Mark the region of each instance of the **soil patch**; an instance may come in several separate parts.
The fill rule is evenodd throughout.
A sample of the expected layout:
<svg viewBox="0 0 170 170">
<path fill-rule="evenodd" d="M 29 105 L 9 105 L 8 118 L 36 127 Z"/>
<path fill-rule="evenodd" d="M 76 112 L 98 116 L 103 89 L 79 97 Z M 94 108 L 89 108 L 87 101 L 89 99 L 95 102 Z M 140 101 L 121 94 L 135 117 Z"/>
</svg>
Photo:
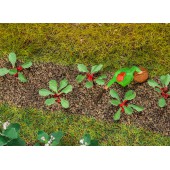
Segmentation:
<svg viewBox="0 0 170 170">
<path fill-rule="evenodd" d="M 101 119 L 109 122 L 113 122 L 113 118 L 114 112 L 115 114 L 119 107 L 112 106 L 109 102 L 110 97 L 108 91 L 104 94 L 100 101 L 96 104 L 97 95 L 98 96 L 102 89 L 100 86 L 90 89 L 86 89 L 83 84 L 79 84 L 74 80 L 79 73 L 76 66 L 66 66 L 56 65 L 52 63 L 36 63 L 29 69 L 23 71 L 24 74 L 29 81 L 26 83 L 20 83 L 15 77 L 8 75 L 4 77 L 0 77 L 0 103 L 5 103 L 14 104 L 18 107 L 27 107 L 38 108 L 52 111 L 57 110 L 61 110 L 69 114 L 76 114 L 92 116 L 98 119 Z M 136 98 L 129 103 L 131 103 L 145 107 L 144 111 L 139 113 L 137 112 L 130 116 L 123 114 L 122 115 L 119 123 L 133 124 L 139 127 L 143 127 L 146 129 L 151 130 L 155 132 L 161 133 L 164 135 L 170 136 L 170 98 L 165 108 L 159 108 L 157 104 L 159 98 L 159 94 L 152 89 L 147 83 L 139 84 L 132 84 L 125 88 L 115 83 L 112 87 L 114 89 L 119 93 L 120 97 L 124 96 L 125 92 L 131 89 L 136 91 L 137 95 Z M 41 97 L 38 93 L 39 89 L 45 88 L 48 89 L 48 84 L 49 80 L 54 79 L 59 81 L 65 78 L 68 79 L 69 83 L 74 86 L 73 92 L 69 93 L 66 97 L 70 103 L 70 109 L 63 109 L 59 106 L 57 104 L 50 107 L 44 106 L 45 97 Z M 0 68 L 5 67 L 9 68 L 11 65 L 4 60 L 0 60 Z M 107 73 L 108 78 L 106 79 L 108 80 L 112 77 L 113 73 Z"/>
</svg>

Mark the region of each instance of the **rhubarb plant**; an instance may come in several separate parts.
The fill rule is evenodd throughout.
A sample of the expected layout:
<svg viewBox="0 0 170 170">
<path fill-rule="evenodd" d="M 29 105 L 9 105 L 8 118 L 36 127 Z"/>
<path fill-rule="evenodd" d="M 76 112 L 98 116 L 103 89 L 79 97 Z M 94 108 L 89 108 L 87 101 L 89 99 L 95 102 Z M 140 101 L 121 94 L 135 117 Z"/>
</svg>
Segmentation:
<svg viewBox="0 0 170 170">
<path fill-rule="evenodd" d="M 85 84 L 86 89 L 87 88 L 91 88 L 96 84 L 100 85 L 104 85 L 105 83 L 104 79 L 108 78 L 107 77 L 106 75 L 97 76 L 97 72 L 98 74 L 101 69 L 102 69 L 103 65 L 102 64 L 93 66 L 92 67 L 90 72 L 84 64 L 78 64 L 78 68 L 79 72 L 80 72 L 84 73 L 82 75 L 78 75 L 76 78 L 77 82 L 80 83 L 84 80 L 86 79 L 87 80 Z"/>
<path fill-rule="evenodd" d="M 110 89 L 110 94 L 113 99 L 111 100 L 110 101 L 111 104 L 115 106 L 118 106 L 119 108 L 117 112 L 115 113 L 113 118 L 115 121 L 120 119 L 121 115 L 121 113 L 124 113 L 124 111 L 127 115 L 131 115 L 133 112 L 135 110 L 139 112 L 143 111 L 145 109 L 141 106 L 136 105 L 127 103 L 131 100 L 132 100 L 136 97 L 136 93 L 132 90 L 130 90 L 125 93 L 125 97 L 124 97 L 123 101 L 121 101 L 119 96 L 117 92 L 116 91 L 112 89 L 111 91 Z"/>
<path fill-rule="evenodd" d="M 39 95 L 45 97 L 50 96 L 50 98 L 48 99 L 46 99 L 45 103 L 48 107 L 49 106 L 53 104 L 57 103 L 63 107 L 64 108 L 69 108 L 69 101 L 65 100 L 62 96 L 63 94 L 67 94 L 72 91 L 73 87 L 70 85 L 69 85 L 67 80 L 65 79 L 63 79 L 60 83 L 59 88 L 57 82 L 54 80 L 50 80 L 49 83 L 49 89 L 52 91 L 46 90 L 48 89 L 43 89 L 39 90 Z"/>
<path fill-rule="evenodd" d="M 155 90 L 155 91 L 159 93 L 161 97 L 158 101 L 159 108 L 160 107 L 165 107 L 167 105 L 166 101 L 170 96 L 170 92 L 168 88 L 170 81 L 170 74 L 166 74 L 168 75 L 162 75 L 160 78 L 160 80 L 161 84 L 159 84 L 155 81 L 151 79 L 152 80 L 148 80 L 148 82 L 149 86 L 153 87 Z"/>
<path fill-rule="evenodd" d="M 27 80 L 23 74 L 22 72 L 23 70 L 31 67 L 32 66 L 32 62 L 28 62 L 18 66 L 16 66 L 16 60 L 17 62 L 16 54 L 12 52 L 13 53 L 10 53 L 8 57 L 9 61 L 10 62 L 12 66 L 11 69 L 3 68 L 0 69 L 0 76 L 4 76 L 8 74 L 9 74 L 17 78 L 18 78 L 19 81 L 24 83 L 28 81 Z"/>
<path fill-rule="evenodd" d="M 98 146 L 98 140 L 93 139 L 92 141 L 90 134 L 85 134 L 80 141 L 81 146 Z"/>
<path fill-rule="evenodd" d="M 60 131 L 54 132 L 49 135 L 45 132 L 43 131 L 39 131 L 38 134 L 37 140 L 39 141 L 33 146 L 57 146 L 59 145 L 61 140 L 64 135 L 62 131 Z"/>
<path fill-rule="evenodd" d="M 24 140 L 20 138 L 19 134 L 20 130 L 20 125 L 16 123 L 10 124 L 9 122 L 5 122 L 3 125 L 2 131 L 0 131 L 0 146 L 25 146 L 26 144 Z"/>
</svg>

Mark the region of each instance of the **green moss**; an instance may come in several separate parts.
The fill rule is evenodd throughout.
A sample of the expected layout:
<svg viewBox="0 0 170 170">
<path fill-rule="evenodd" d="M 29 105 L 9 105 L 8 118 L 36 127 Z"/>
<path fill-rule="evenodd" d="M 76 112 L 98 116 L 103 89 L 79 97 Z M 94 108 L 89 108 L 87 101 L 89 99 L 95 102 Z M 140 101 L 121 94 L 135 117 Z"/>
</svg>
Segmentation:
<svg viewBox="0 0 170 170">
<path fill-rule="evenodd" d="M 34 61 L 42 61 L 59 63 L 64 65 L 77 63 L 92 64 L 103 63 L 105 70 L 115 70 L 126 66 L 141 65 L 149 69 L 151 76 L 166 74 L 170 67 L 170 50 L 169 46 L 170 40 L 170 24 L 0 24 L 0 57 L 3 57 L 11 51 L 15 51 L 20 58 L 25 60 L 30 59 Z M 22 57 L 24 56 L 30 56 L 28 57 Z"/>
<path fill-rule="evenodd" d="M 99 139 L 99 144 L 104 146 L 109 145 L 141 145 L 141 146 L 146 145 L 170 145 L 170 137 L 164 137 L 159 134 L 149 132 L 143 129 L 137 128 L 133 126 L 126 126 L 128 125 L 113 123 L 115 124 L 109 124 L 105 122 L 95 120 L 94 118 L 84 116 L 74 115 L 70 115 L 57 112 L 46 112 L 33 109 L 21 109 L 7 105 L 0 105 L 0 118 L 3 123 L 9 119 L 11 123 L 16 122 L 21 125 L 21 135 L 28 144 L 33 144 L 36 142 L 37 134 L 38 130 L 43 130 L 49 133 L 59 130 L 62 130 L 65 134 L 62 143 L 64 145 L 79 145 L 79 141 L 83 134 L 87 132 L 95 139 Z"/>
</svg>

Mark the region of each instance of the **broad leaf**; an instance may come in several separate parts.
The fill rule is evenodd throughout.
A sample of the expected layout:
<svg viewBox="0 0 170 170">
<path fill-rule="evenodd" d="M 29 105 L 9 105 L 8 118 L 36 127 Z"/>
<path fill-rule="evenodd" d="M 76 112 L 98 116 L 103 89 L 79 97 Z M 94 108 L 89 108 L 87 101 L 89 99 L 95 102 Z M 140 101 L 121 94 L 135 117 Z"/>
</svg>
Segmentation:
<svg viewBox="0 0 170 170">
<path fill-rule="evenodd" d="M 85 73 L 89 72 L 87 68 L 84 64 L 78 64 L 78 70 L 81 72 L 87 72 Z"/>
<path fill-rule="evenodd" d="M 133 113 L 133 109 L 129 106 L 125 107 L 127 106 L 122 107 L 124 108 L 126 114 L 131 115 Z"/>
<path fill-rule="evenodd" d="M 119 120 L 121 115 L 121 109 L 119 109 L 114 115 L 114 117 L 113 117 L 115 121 Z"/>
<path fill-rule="evenodd" d="M 120 103 L 120 101 L 118 100 L 111 100 L 110 103 L 115 106 L 118 106 Z"/>
<path fill-rule="evenodd" d="M 49 106 L 55 103 L 56 99 L 54 98 L 50 98 L 49 100 L 48 98 L 45 102 L 46 105 Z"/>
<path fill-rule="evenodd" d="M 12 52 L 13 53 L 10 53 L 8 57 L 10 62 L 11 62 L 12 66 L 15 67 L 16 59 L 16 54 Z"/>
<path fill-rule="evenodd" d="M 24 140 L 20 138 L 16 138 L 18 139 L 14 139 L 10 141 L 7 145 L 8 146 L 26 146 L 26 144 Z"/>
<path fill-rule="evenodd" d="M 32 66 L 32 62 L 30 62 L 32 61 L 28 62 L 22 65 L 22 66 L 24 69 L 28 68 Z"/>
<path fill-rule="evenodd" d="M 55 146 L 59 145 L 61 138 L 62 140 L 63 135 L 64 135 L 62 131 L 57 131 L 59 132 L 55 132 L 50 135 L 51 136 L 54 138 L 52 144 L 50 145 Z"/>
<path fill-rule="evenodd" d="M 129 90 L 129 91 L 125 93 L 125 97 L 124 100 L 131 100 L 135 98 L 136 97 L 136 93 L 132 90 Z"/>
<path fill-rule="evenodd" d="M 100 71 L 102 69 L 103 65 L 101 63 L 100 65 L 96 65 L 92 67 L 91 72 L 92 73 L 96 73 Z"/>
<path fill-rule="evenodd" d="M 148 84 L 152 87 L 154 88 L 157 87 L 161 87 L 158 83 L 153 80 L 148 80 Z"/>
<path fill-rule="evenodd" d="M 65 93 L 66 94 L 72 91 L 73 88 L 72 85 L 68 85 L 68 86 L 64 88 L 61 92 L 61 93 Z"/>
<path fill-rule="evenodd" d="M 27 80 L 23 74 L 22 73 L 18 73 L 18 78 L 20 81 L 24 83 L 28 81 Z"/>
<path fill-rule="evenodd" d="M 50 80 L 49 83 L 49 88 L 53 91 L 57 93 L 58 93 L 57 86 L 57 84 L 56 80 Z"/>
<path fill-rule="evenodd" d="M 160 107 L 165 107 L 166 105 L 166 100 L 163 98 L 161 98 L 161 100 L 160 98 L 158 102 L 159 106 Z"/>
<path fill-rule="evenodd" d="M 95 80 L 98 85 L 104 85 L 105 83 L 105 81 L 101 79 L 97 79 Z"/>
<path fill-rule="evenodd" d="M 47 143 L 49 139 L 49 135 L 43 131 L 39 131 L 38 134 L 38 135 L 37 139 L 42 143 Z"/>
<path fill-rule="evenodd" d="M 156 91 L 159 93 L 161 93 L 161 90 L 160 89 L 156 87 L 155 90 Z"/>
<path fill-rule="evenodd" d="M 116 91 L 112 89 L 111 91 L 110 89 L 110 95 L 114 98 L 118 99 L 120 102 L 120 99 L 118 93 Z"/>
<path fill-rule="evenodd" d="M 89 81 L 87 83 L 86 81 L 85 87 L 88 88 L 92 88 L 93 86 L 93 82 Z"/>
<path fill-rule="evenodd" d="M 55 94 L 50 91 L 45 89 L 41 89 L 40 91 L 39 89 L 39 95 L 44 97 L 49 95 L 53 95 Z"/>
<path fill-rule="evenodd" d="M 91 138 L 90 134 L 85 134 L 83 137 L 83 143 L 84 145 L 89 146 L 91 143 Z"/>
<path fill-rule="evenodd" d="M 62 98 L 61 99 L 61 104 L 63 108 L 69 108 L 69 102 L 66 100 Z"/>
<path fill-rule="evenodd" d="M 17 69 L 11 69 L 9 72 L 10 75 L 15 75 L 17 73 Z"/>
<path fill-rule="evenodd" d="M 167 87 L 169 85 L 170 81 L 170 75 L 168 74 L 166 75 L 164 75 L 160 77 L 161 83 L 165 86 Z"/>
<path fill-rule="evenodd" d="M 129 104 L 128 106 L 133 108 L 134 109 L 139 112 L 144 110 L 144 107 L 135 105 L 133 104 Z"/>
<path fill-rule="evenodd" d="M 61 90 L 67 86 L 68 85 L 68 81 L 65 79 L 61 81 L 60 84 L 59 90 Z"/>
<path fill-rule="evenodd" d="M 9 140 L 7 137 L 3 136 L 0 135 L 0 146 L 3 146 L 7 144 Z"/>
<path fill-rule="evenodd" d="M 108 77 L 106 75 L 102 75 L 97 78 L 99 79 L 104 79 Z"/>
<path fill-rule="evenodd" d="M 86 77 L 87 76 L 79 75 L 76 77 L 76 81 L 79 83 L 81 83 Z"/>
<path fill-rule="evenodd" d="M 0 71 L 0 76 L 3 76 L 9 73 L 9 70 L 6 68 L 1 68 Z"/>
</svg>

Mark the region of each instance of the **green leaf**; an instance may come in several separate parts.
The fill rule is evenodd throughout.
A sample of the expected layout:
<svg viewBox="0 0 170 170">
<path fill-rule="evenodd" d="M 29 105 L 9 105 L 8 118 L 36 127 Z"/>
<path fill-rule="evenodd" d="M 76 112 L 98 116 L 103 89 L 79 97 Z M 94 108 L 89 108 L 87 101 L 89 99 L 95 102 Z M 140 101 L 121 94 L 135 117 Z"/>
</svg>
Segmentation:
<svg viewBox="0 0 170 170">
<path fill-rule="evenodd" d="M 42 146 L 38 143 L 35 143 L 34 146 Z"/>
<path fill-rule="evenodd" d="M 111 91 L 110 89 L 110 95 L 114 98 L 118 99 L 120 102 L 120 99 L 118 93 L 116 91 L 112 89 Z"/>
<path fill-rule="evenodd" d="M 159 93 L 162 91 L 160 89 L 156 87 L 155 90 L 156 91 Z"/>
<path fill-rule="evenodd" d="M 0 146 L 3 146 L 7 144 L 9 140 L 7 137 L 3 136 L 0 135 Z"/>
<path fill-rule="evenodd" d="M 61 104 L 63 108 L 69 108 L 69 102 L 66 100 L 62 98 L 61 99 Z"/>
<path fill-rule="evenodd" d="M 131 100 L 135 98 L 136 97 L 136 93 L 132 90 L 129 90 L 129 91 L 125 93 L 125 97 L 124 100 Z"/>
<path fill-rule="evenodd" d="M 11 69 L 9 72 L 10 75 L 13 75 L 17 73 L 17 69 Z"/>
<path fill-rule="evenodd" d="M 22 65 L 22 66 L 24 69 L 28 68 L 32 66 L 32 62 L 30 62 L 32 61 L 28 62 Z"/>
<path fill-rule="evenodd" d="M 42 143 L 47 143 L 49 139 L 49 135 L 43 131 L 39 131 L 38 134 L 38 135 L 37 139 Z"/>
<path fill-rule="evenodd" d="M 128 106 L 133 108 L 134 109 L 139 112 L 144 110 L 144 107 L 132 104 L 129 104 Z"/>
<path fill-rule="evenodd" d="M 103 65 L 101 63 L 100 65 L 96 65 L 92 67 L 91 72 L 92 73 L 96 73 L 100 71 L 102 69 Z"/>
<path fill-rule="evenodd" d="M 65 79 L 61 81 L 60 84 L 59 90 L 61 90 L 67 86 L 68 85 L 68 81 Z"/>
<path fill-rule="evenodd" d="M 157 87 L 161 87 L 158 83 L 153 80 L 148 80 L 148 84 L 152 87 L 154 88 Z"/>
<path fill-rule="evenodd" d="M 12 66 L 15 67 L 16 59 L 16 54 L 12 52 L 13 53 L 10 53 L 8 57 L 10 62 L 11 62 Z"/>
<path fill-rule="evenodd" d="M 0 76 L 3 76 L 9 73 L 9 70 L 6 68 L 1 68 L 0 71 Z"/>
<path fill-rule="evenodd" d="M 121 115 L 121 109 L 119 109 L 114 115 L 114 117 L 113 117 L 115 121 L 119 120 Z"/>
<path fill-rule="evenodd" d="M 64 135 L 62 131 L 57 131 L 59 132 L 55 132 L 50 135 L 53 136 L 55 138 L 52 143 L 51 146 L 55 146 L 59 145 L 61 138 L 62 140 L 63 135 Z"/>
<path fill-rule="evenodd" d="M 98 140 L 91 140 L 91 142 L 89 146 L 98 146 Z"/>
<path fill-rule="evenodd" d="M 125 107 L 127 106 L 122 107 L 124 108 L 126 114 L 131 115 L 133 113 L 133 109 L 129 106 Z"/>
<path fill-rule="evenodd" d="M 86 81 L 85 87 L 88 88 L 92 88 L 93 86 L 93 82 L 89 81 L 87 83 Z"/>
<path fill-rule="evenodd" d="M 18 139 L 14 139 L 10 141 L 7 145 L 8 146 L 26 146 L 26 144 L 24 140 L 20 138 L 16 138 Z"/>
<path fill-rule="evenodd" d="M 22 73 L 18 73 L 18 78 L 20 81 L 24 83 L 28 81 L 27 80 L 23 74 Z"/>
<path fill-rule="evenodd" d="M 76 80 L 79 84 L 80 83 L 84 80 L 86 76 L 80 75 L 79 74 L 76 78 Z"/>
<path fill-rule="evenodd" d="M 168 94 L 169 95 L 170 95 L 170 91 L 166 93 Z"/>
<path fill-rule="evenodd" d="M 106 75 L 102 75 L 97 78 L 99 79 L 104 79 L 108 77 Z"/>
<path fill-rule="evenodd" d="M 90 134 L 85 134 L 83 137 L 83 143 L 84 145 L 89 146 L 91 143 L 91 138 Z"/>
<path fill-rule="evenodd" d="M 66 94 L 72 91 L 73 88 L 72 85 L 68 85 L 68 86 L 64 88 L 61 92 L 62 93 Z"/>
<path fill-rule="evenodd" d="M 49 100 L 48 98 L 45 102 L 46 105 L 49 106 L 55 103 L 56 99 L 54 98 L 50 98 Z"/>
<path fill-rule="evenodd" d="M 168 74 L 166 75 L 164 75 L 160 77 L 161 83 L 165 86 L 167 87 L 169 85 L 170 81 L 170 75 Z"/>
<path fill-rule="evenodd" d="M 55 94 L 50 91 L 45 89 L 41 89 L 40 91 L 39 89 L 39 95 L 44 97 L 49 95 L 53 95 Z"/>
<path fill-rule="evenodd" d="M 104 85 L 105 83 L 105 81 L 101 79 L 97 79 L 95 80 L 98 85 Z"/>
<path fill-rule="evenodd" d="M 158 103 L 159 107 L 165 107 L 166 105 L 166 100 L 164 98 L 160 98 L 162 99 L 159 99 Z"/>
<path fill-rule="evenodd" d="M 118 100 L 111 100 L 110 103 L 115 106 L 118 106 L 120 103 L 120 101 Z"/>
<path fill-rule="evenodd" d="M 84 64 L 78 64 L 78 70 L 81 72 L 89 72 L 87 68 Z"/>
<path fill-rule="evenodd" d="M 49 83 L 49 88 L 53 91 L 57 93 L 58 93 L 57 86 L 57 84 L 56 80 L 50 80 Z"/>
</svg>

